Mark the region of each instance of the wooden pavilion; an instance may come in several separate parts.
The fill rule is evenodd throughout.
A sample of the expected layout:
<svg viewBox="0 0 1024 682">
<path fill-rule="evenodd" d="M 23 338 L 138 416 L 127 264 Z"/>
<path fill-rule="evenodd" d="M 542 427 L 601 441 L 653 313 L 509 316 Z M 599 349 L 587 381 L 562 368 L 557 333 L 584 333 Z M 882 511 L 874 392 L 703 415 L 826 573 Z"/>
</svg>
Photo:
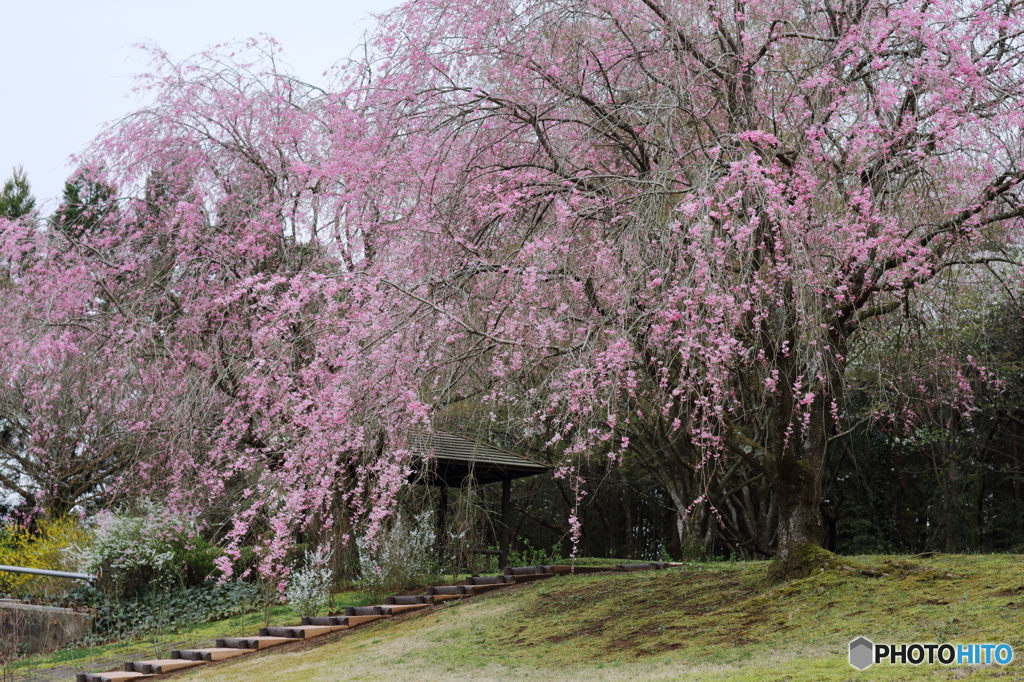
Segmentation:
<svg viewBox="0 0 1024 682">
<path fill-rule="evenodd" d="M 502 486 L 500 531 L 500 568 L 506 568 L 508 559 L 511 492 L 511 484 L 513 479 L 547 473 L 552 467 L 494 447 L 447 432 L 434 432 L 415 437 L 411 444 L 417 463 L 413 480 L 418 483 L 435 486 L 440 489 L 439 515 L 439 542 L 443 543 L 448 504 L 448 487 L 463 487 L 468 483 L 487 484 L 501 482 Z"/>
</svg>

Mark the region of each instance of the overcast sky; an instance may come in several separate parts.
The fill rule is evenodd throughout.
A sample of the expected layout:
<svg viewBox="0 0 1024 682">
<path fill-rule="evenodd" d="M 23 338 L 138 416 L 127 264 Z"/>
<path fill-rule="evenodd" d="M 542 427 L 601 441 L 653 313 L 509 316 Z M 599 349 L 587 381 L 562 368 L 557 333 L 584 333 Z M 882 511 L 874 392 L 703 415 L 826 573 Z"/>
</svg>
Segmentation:
<svg viewBox="0 0 1024 682">
<path fill-rule="evenodd" d="M 211 45 L 269 33 L 281 44 L 292 73 L 309 82 L 318 83 L 325 69 L 351 53 L 374 23 L 371 16 L 400 4 L 398 0 L 327 1 L 289 0 L 89 0 L 0 0 L 0 183 L 10 177 L 12 167 L 22 164 L 44 213 L 51 211 L 70 169 L 67 164 L 68 155 L 82 150 L 108 123 L 138 108 L 142 103 L 128 95 L 134 74 L 146 71 L 147 59 L 131 46 L 144 42 L 155 43 L 176 59 L 184 59 Z"/>
</svg>

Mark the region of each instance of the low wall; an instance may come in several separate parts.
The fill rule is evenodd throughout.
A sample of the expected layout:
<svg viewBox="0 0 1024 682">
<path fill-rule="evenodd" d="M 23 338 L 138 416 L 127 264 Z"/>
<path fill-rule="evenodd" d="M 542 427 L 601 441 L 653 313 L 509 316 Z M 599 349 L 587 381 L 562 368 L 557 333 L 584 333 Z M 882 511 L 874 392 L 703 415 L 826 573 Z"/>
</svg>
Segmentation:
<svg viewBox="0 0 1024 682">
<path fill-rule="evenodd" d="M 63 647 L 73 640 L 79 639 L 89 632 L 90 622 L 90 615 L 63 608 L 27 604 L 11 600 L 0 600 L 0 641 L 5 645 L 13 644 L 18 654 L 37 653 L 55 650 Z"/>
</svg>

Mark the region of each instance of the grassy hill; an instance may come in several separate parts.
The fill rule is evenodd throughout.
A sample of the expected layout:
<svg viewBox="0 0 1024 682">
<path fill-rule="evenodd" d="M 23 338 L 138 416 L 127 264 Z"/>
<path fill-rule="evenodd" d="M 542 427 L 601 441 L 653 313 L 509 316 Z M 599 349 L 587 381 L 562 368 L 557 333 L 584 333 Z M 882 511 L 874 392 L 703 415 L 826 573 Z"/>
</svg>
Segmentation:
<svg viewBox="0 0 1024 682">
<path fill-rule="evenodd" d="M 1010 643 L 1024 660 L 1024 557 L 1012 555 L 982 556 L 939 555 L 926 558 L 892 557 L 841 558 L 836 565 L 809 578 L 772 586 L 766 583 L 768 563 L 694 563 L 682 568 L 640 573 L 562 577 L 519 586 L 307 642 L 287 645 L 169 678 L 181 682 L 404 680 L 553 680 L 557 681 L 680 680 L 713 682 L 996 679 L 1024 681 L 1024 665 L 1019 660 L 1008 666 L 897 666 L 880 664 L 860 673 L 846 663 L 848 641 L 863 635 L 876 642 Z M 15 680 L 73 680 L 75 672 L 117 668 L 118 661 L 164 657 L 169 649 L 200 645 L 218 636 L 255 634 L 263 616 L 255 614 L 158 635 L 147 641 L 63 651 L 22 660 L 12 671 Z M 295 623 L 296 617 L 283 605 L 272 616 L 273 624 Z M 344 603 L 365 603 L 366 594 L 338 595 Z"/>
<path fill-rule="evenodd" d="M 936 556 L 928 558 L 862 557 L 804 579 L 775 586 L 765 585 L 766 563 L 693 564 L 681 569 L 630 574 L 565 577 L 520 586 L 329 637 L 322 645 L 298 643 L 179 676 L 191 682 L 394 680 L 644 680 L 763 681 L 989 679 L 1024 680 L 1024 666 L 1018 660 L 1009 666 L 901 666 L 878 664 L 860 673 L 847 664 L 847 643 L 861 634 L 876 642 L 1010 643 L 1019 657 L 1024 656 L 1024 558 L 1017 556 Z"/>
</svg>

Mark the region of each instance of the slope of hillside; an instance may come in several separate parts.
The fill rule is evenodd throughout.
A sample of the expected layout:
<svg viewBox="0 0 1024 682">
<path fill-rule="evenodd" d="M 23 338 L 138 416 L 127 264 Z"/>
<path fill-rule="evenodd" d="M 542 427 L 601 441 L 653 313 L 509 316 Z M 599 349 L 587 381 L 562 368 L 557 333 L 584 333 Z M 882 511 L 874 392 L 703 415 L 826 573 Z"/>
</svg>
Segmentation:
<svg viewBox="0 0 1024 682">
<path fill-rule="evenodd" d="M 563 577 L 519 586 L 360 629 L 219 664 L 179 676 L 191 682 L 393 680 L 699 680 L 706 681 L 785 680 L 790 682 L 827 680 L 1024 679 L 1024 667 L 1016 659 L 1010 666 L 875 665 L 862 673 L 847 665 L 847 642 L 863 635 L 876 642 L 1007 643 L 1024 656 L 1024 559 L 1018 556 L 938 556 L 926 558 L 862 557 L 805 579 L 774 586 L 764 584 L 766 564 L 703 564 L 646 573 Z"/>
</svg>

